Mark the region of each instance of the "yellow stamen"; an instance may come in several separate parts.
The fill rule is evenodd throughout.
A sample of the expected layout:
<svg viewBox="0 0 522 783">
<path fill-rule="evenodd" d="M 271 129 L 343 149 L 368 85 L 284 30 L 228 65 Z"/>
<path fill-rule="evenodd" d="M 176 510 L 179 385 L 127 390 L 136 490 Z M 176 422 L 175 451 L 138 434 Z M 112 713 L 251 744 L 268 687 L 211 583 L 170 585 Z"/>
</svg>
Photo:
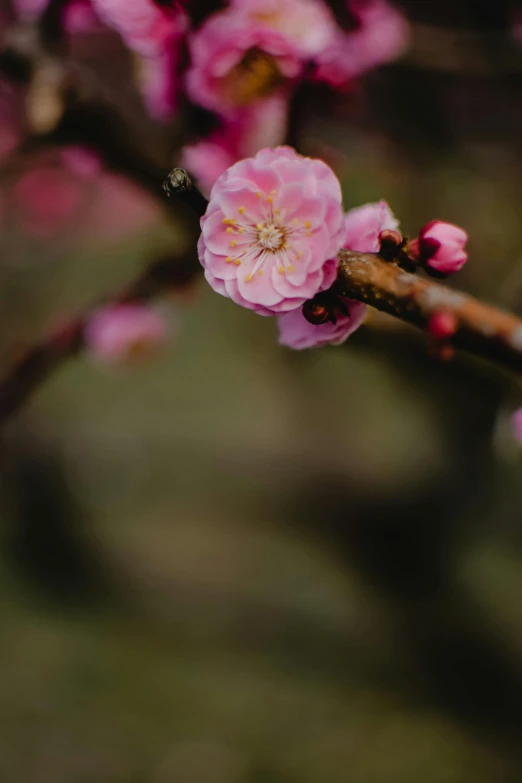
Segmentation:
<svg viewBox="0 0 522 783">
<path fill-rule="evenodd" d="M 235 226 L 237 221 L 234 219 L 229 219 L 229 223 L 231 226 Z"/>
<path fill-rule="evenodd" d="M 263 195 L 259 190 L 256 194 L 256 195 L 258 198 L 262 198 L 263 196 Z"/>
<path fill-rule="evenodd" d="M 241 215 L 242 214 L 244 213 L 246 208 L 244 206 L 240 206 L 238 209 L 238 211 Z"/>
<path fill-rule="evenodd" d="M 237 245 L 237 241 L 236 240 L 232 240 L 230 243 L 230 247 L 232 247 L 232 248 L 236 246 Z"/>
<path fill-rule="evenodd" d="M 253 275 L 249 274 L 245 277 L 245 282 L 251 282 L 252 280 L 252 276 Z"/>
<path fill-rule="evenodd" d="M 312 224 L 308 219 L 304 224 L 305 228 L 310 229 Z"/>
<path fill-rule="evenodd" d="M 263 275 L 263 271 L 261 268 L 258 272 L 258 276 L 262 276 Z"/>
<path fill-rule="evenodd" d="M 272 196 L 268 196 L 267 199 L 268 202 L 271 203 L 273 202 L 273 200 Z"/>
<path fill-rule="evenodd" d="M 228 227 L 226 230 L 226 233 L 231 234 L 229 233 L 233 233 L 233 229 L 232 227 Z"/>
<path fill-rule="evenodd" d="M 280 275 L 284 275 L 284 273 L 285 271 L 283 266 L 280 266 L 278 269 L 278 271 Z"/>
<path fill-rule="evenodd" d="M 256 228 L 258 231 L 262 230 L 263 226 L 263 224 L 262 223 L 258 223 L 257 225 L 256 223 Z"/>
<path fill-rule="evenodd" d="M 245 232 L 244 231 L 244 226 L 243 228 L 242 226 L 238 228 L 238 232 L 241 233 Z"/>
<path fill-rule="evenodd" d="M 226 217 L 224 218 L 223 219 L 223 223 L 226 225 L 230 222 L 228 217 L 227 219 Z"/>
<path fill-rule="evenodd" d="M 229 257 L 226 257 L 226 263 L 229 264 L 227 263 L 232 263 L 233 259 L 231 256 L 227 256 Z"/>
<path fill-rule="evenodd" d="M 241 262 L 239 258 L 237 258 L 234 260 L 234 264 L 238 266 L 242 263 Z"/>
<path fill-rule="evenodd" d="M 287 269 L 289 272 L 293 272 L 294 270 L 294 269 L 293 265 L 290 264 L 287 268 Z"/>
<path fill-rule="evenodd" d="M 300 259 L 301 259 L 303 255 L 303 251 L 301 250 L 300 249 L 297 253 L 297 258 Z"/>
</svg>

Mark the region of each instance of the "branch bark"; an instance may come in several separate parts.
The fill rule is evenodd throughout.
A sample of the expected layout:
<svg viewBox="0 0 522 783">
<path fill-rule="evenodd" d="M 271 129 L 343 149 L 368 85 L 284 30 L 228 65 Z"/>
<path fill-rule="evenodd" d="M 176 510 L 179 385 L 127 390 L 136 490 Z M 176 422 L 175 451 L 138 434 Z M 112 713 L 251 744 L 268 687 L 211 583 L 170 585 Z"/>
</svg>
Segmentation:
<svg viewBox="0 0 522 783">
<path fill-rule="evenodd" d="M 457 319 L 458 328 L 450 344 L 490 360 L 501 367 L 517 372 L 522 372 L 522 320 L 513 315 L 493 308 L 472 297 L 429 280 L 407 273 L 377 255 L 342 250 L 339 256 L 339 271 L 336 285 L 342 294 L 365 303 L 422 329 L 426 329 L 430 316 L 441 310 L 451 311 Z M 0 382 L 0 426 L 16 413 L 54 370 L 79 353 L 83 346 L 83 331 L 92 311 L 88 311 L 83 315 L 76 317 L 24 353 Z M 181 258 L 167 258 L 153 264 L 128 286 L 105 302 L 116 304 L 131 301 L 144 301 L 188 282 L 201 271 L 193 253 Z"/>
<path fill-rule="evenodd" d="M 522 372 L 522 320 L 514 315 L 491 307 L 470 296 L 416 275 L 405 272 L 395 265 L 374 254 L 364 254 L 343 250 L 339 256 L 338 286 L 346 296 L 363 302 L 422 329 L 426 329 L 431 316 L 442 310 L 451 312 L 457 320 L 457 329 L 451 340 L 451 345 L 475 354 L 515 372 Z"/>
</svg>

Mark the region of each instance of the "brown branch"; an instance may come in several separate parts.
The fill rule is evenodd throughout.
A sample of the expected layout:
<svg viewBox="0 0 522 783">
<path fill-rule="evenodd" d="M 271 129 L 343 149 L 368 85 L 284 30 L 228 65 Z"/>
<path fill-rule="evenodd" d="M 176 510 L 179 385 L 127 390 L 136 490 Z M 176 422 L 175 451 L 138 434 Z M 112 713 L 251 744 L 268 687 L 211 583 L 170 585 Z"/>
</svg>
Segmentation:
<svg viewBox="0 0 522 783">
<path fill-rule="evenodd" d="M 457 320 L 457 329 L 451 340 L 452 345 L 487 359 L 516 372 L 522 372 L 522 320 L 514 315 L 495 309 L 470 296 L 434 282 L 408 273 L 377 255 L 357 253 L 344 250 L 339 255 L 339 271 L 337 285 L 345 295 L 363 302 L 422 329 L 426 329 L 430 318 L 433 314 L 442 310 L 451 312 Z"/>
<path fill-rule="evenodd" d="M 431 316 L 440 310 L 450 311 L 456 318 L 458 326 L 451 340 L 451 344 L 494 362 L 498 365 L 518 372 L 522 371 L 522 320 L 511 314 L 500 311 L 464 294 L 408 273 L 378 255 L 342 250 L 339 255 L 339 272 L 335 287 L 339 293 L 372 306 L 425 330 Z M 74 318 L 27 351 L 7 373 L 0 383 L 0 426 L 22 407 L 25 402 L 53 371 L 82 350 L 84 329 L 97 305 L 84 314 Z M 193 252 L 183 257 L 162 259 L 150 265 L 135 281 L 104 303 L 111 304 L 133 301 L 144 301 L 171 289 L 185 285 L 201 271 Z M 164 183 L 165 192 L 186 202 L 199 217 L 205 211 L 207 202 L 194 186 L 184 170 L 174 169 Z"/>
</svg>

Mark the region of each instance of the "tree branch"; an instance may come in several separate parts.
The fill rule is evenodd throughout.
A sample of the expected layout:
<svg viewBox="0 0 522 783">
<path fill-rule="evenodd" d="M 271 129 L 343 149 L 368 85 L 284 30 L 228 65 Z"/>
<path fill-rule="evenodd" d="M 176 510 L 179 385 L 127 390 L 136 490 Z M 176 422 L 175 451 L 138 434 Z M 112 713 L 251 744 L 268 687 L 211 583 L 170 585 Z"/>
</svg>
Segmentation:
<svg viewBox="0 0 522 783">
<path fill-rule="evenodd" d="M 431 316 L 442 310 L 451 312 L 456 317 L 457 329 L 450 342 L 454 346 L 475 354 L 513 371 L 522 373 L 522 320 L 514 315 L 491 307 L 470 296 L 434 282 L 406 272 L 375 254 L 365 254 L 344 250 L 339 255 L 339 269 L 337 285 L 344 295 L 365 303 L 422 329 L 426 329 Z"/>
<path fill-rule="evenodd" d="M 511 314 L 500 311 L 464 294 L 409 273 L 378 255 L 342 250 L 339 254 L 339 270 L 335 288 L 338 293 L 365 303 L 425 330 L 432 315 L 442 310 L 451 312 L 456 318 L 457 328 L 449 343 L 494 362 L 499 366 L 522 373 L 522 320 Z M 82 350 L 84 330 L 91 314 L 100 304 L 96 305 L 84 314 L 74 318 L 27 351 L 6 374 L 0 385 L 0 427 L 14 414 L 55 369 Z M 185 285 L 201 271 L 194 254 L 190 252 L 181 258 L 168 257 L 153 263 L 129 285 L 104 303 L 109 304 L 147 300 L 166 291 Z M 207 202 L 183 169 L 174 169 L 163 183 L 166 193 L 184 202 L 199 216 L 205 212 Z"/>
</svg>

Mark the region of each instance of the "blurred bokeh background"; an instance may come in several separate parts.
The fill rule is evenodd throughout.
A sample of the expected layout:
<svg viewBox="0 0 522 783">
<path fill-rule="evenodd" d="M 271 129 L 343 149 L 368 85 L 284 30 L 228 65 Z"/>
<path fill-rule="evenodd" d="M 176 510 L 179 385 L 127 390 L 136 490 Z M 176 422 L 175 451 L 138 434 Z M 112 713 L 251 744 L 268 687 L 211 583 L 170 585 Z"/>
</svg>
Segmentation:
<svg viewBox="0 0 522 783">
<path fill-rule="evenodd" d="M 0 781 L 34 783 L 514 783 L 522 781 L 522 453 L 508 423 L 522 396 L 517 380 L 465 355 L 444 363 L 429 356 L 424 336 L 377 313 L 341 347 L 294 353 L 277 345 L 275 322 L 241 309 L 198 280 L 166 296 L 157 306 L 173 336 L 150 362 L 109 368 L 82 354 L 56 371 L 4 430 L 0 447 Z M 522 315 L 522 53 L 517 44 L 517 6 L 503 2 L 404 3 L 412 38 L 401 60 L 374 70 L 334 99 L 324 86 L 312 85 L 299 100 L 298 149 L 328 159 L 342 180 L 345 208 L 385 197 L 411 236 L 430 218 L 450 219 L 470 232 L 470 261 L 454 285 Z M 0 353 L 4 370 L 25 346 L 65 317 L 124 285 L 153 259 L 190 253 L 197 236 L 184 211 L 166 210 L 154 166 L 161 174 L 177 162 L 182 142 L 209 120 L 188 105 L 168 124 L 149 118 L 131 81 L 129 55 L 113 31 L 78 31 L 68 55 L 81 75 L 87 105 L 102 80 L 105 100 L 132 122 L 137 148 L 154 162 L 128 177 L 114 149 L 104 161 L 85 153 L 68 156 L 52 136 L 61 111 L 47 79 L 38 93 L 10 36 L 4 49 L 3 162 L 0 184 Z M 5 35 L 16 22 L 7 2 L 0 13 Z M 82 143 L 89 143 L 90 125 L 81 121 Z"/>
</svg>

